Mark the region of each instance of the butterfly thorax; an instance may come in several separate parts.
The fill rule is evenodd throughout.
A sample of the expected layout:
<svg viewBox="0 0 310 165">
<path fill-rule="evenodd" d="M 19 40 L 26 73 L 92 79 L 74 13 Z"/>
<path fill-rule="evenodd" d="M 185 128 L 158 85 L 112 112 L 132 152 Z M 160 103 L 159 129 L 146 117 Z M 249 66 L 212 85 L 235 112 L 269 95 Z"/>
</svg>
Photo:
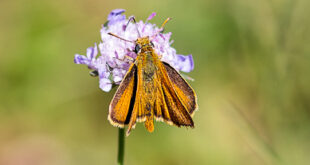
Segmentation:
<svg viewBox="0 0 310 165">
<path fill-rule="evenodd" d="M 154 86 L 153 82 L 155 78 L 156 75 L 155 74 L 156 70 L 158 69 L 156 65 L 158 60 L 159 60 L 158 57 L 153 48 L 153 46 L 150 41 L 148 37 L 143 37 L 145 38 L 138 38 L 136 42 L 140 47 L 140 52 L 139 50 L 138 55 L 136 61 L 137 66 L 141 66 L 142 72 L 142 78 L 146 83 L 151 85 L 152 83 Z"/>
<path fill-rule="evenodd" d="M 142 51 L 141 52 L 138 56 L 137 65 L 140 66 L 141 66 L 141 71 L 142 73 L 140 77 L 137 78 L 142 80 L 140 82 L 143 87 L 143 91 L 141 91 L 143 94 L 143 100 L 144 98 L 146 103 L 145 107 L 147 111 L 151 111 L 150 107 L 153 107 L 153 105 L 155 101 L 155 97 L 154 93 L 156 93 L 157 87 L 156 81 L 158 81 L 158 77 L 156 73 L 156 72 L 158 69 L 156 65 L 156 61 L 158 57 L 155 57 L 158 55 L 154 54 L 153 50 L 151 50 L 146 52 Z"/>
</svg>

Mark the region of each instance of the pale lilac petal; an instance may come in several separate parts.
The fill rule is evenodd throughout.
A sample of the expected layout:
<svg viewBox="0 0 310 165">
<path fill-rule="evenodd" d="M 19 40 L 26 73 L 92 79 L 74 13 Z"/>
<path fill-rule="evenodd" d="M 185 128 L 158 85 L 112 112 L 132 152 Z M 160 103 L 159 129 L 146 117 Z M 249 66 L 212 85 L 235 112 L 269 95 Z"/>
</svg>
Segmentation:
<svg viewBox="0 0 310 165">
<path fill-rule="evenodd" d="M 89 69 L 97 70 L 97 62 L 96 57 L 98 53 L 97 47 L 96 43 L 94 47 L 90 47 L 88 49 L 87 47 L 86 56 L 77 54 L 75 55 L 74 62 L 77 64 L 82 64 L 87 65 Z"/>
<path fill-rule="evenodd" d="M 78 64 L 82 64 L 89 65 L 90 62 L 86 56 L 82 55 L 76 54 L 74 58 L 74 63 Z"/>
<path fill-rule="evenodd" d="M 99 78 L 109 78 L 110 74 L 111 74 L 110 71 L 109 71 L 105 69 L 99 68 L 101 69 L 98 69 Z"/>
<path fill-rule="evenodd" d="M 113 81 L 118 84 L 120 83 L 126 73 L 126 70 L 118 68 L 114 68 L 112 72 L 113 74 Z"/>
<path fill-rule="evenodd" d="M 123 78 L 124 77 L 118 76 L 114 76 L 113 81 L 118 84 L 120 83 Z"/>
<path fill-rule="evenodd" d="M 93 47 L 89 47 L 88 49 L 87 47 L 86 55 L 88 59 L 92 59 L 91 58 L 92 55 L 93 57 L 94 49 Z"/>
<path fill-rule="evenodd" d="M 97 44 L 95 43 L 94 47 L 91 47 L 87 48 L 87 54 L 86 54 L 88 59 L 92 59 L 91 60 L 96 58 L 96 57 L 98 53 Z"/>
<path fill-rule="evenodd" d="M 109 26 L 110 26 L 116 23 L 117 22 L 122 21 L 126 19 L 126 16 L 121 14 L 125 12 L 125 10 L 123 9 L 116 9 L 112 11 L 108 16 L 108 22 L 109 20 L 108 25 Z"/>
<path fill-rule="evenodd" d="M 156 12 L 153 12 L 147 19 L 148 22 L 149 20 L 154 19 L 152 18 L 156 16 Z"/>
<path fill-rule="evenodd" d="M 99 81 L 99 86 L 103 91 L 108 92 L 110 91 L 112 87 L 112 83 L 110 79 L 109 78 L 110 74 L 111 74 L 107 67 L 107 66 L 104 59 L 102 58 L 97 59 L 100 60 L 99 63 L 98 67 Z"/>
<path fill-rule="evenodd" d="M 108 92 L 110 91 L 112 87 L 112 83 L 109 79 L 105 78 L 103 78 L 99 80 L 99 86 L 103 91 Z"/>
<path fill-rule="evenodd" d="M 154 19 L 152 18 L 156 16 L 156 12 L 153 12 L 147 19 L 145 23 L 142 22 L 143 26 L 141 32 L 145 32 L 145 29 L 148 21 L 151 21 L 149 20 Z"/>
<path fill-rule="evenodd" d="M 119 15 L 125 12 L 125 9 L 115 9 L 113 10 L 112 10 L 108 17 L 108 19 L 109 21 L 111 17 Z"/>
<path fill-rule="evenodd" d="M 193 60 L 192 55 L 185 56 L 183 55 L 176 55 L 177 57 L 177 63 L 179 67 L 180 70 L 184 72 L 189 72 L 193 70 L 194 68 L 194 64 Z"/>
<path fill-rule="evenodd" d="M 110 75 L 110 70 L 109 72 L 108 67 L 106 63 L 104 62 L 106 61 L 101 61 L 97 66 L 98 70 L 99 78 L 108 78 Z"/>
</svg>

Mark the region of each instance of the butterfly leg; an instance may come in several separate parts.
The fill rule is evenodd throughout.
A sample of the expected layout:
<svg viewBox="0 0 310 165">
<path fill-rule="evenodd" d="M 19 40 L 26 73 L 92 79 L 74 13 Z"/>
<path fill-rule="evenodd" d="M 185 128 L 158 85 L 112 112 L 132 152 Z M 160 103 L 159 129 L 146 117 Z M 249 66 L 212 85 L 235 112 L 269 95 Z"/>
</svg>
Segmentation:
<svg viewBox="0 0 310 165">
<path fill-rule="evenodd" d="M 123 57 L 133 63 L 135 60 L 135 59 L 127 55 L 126 55 Z"/>
</svg>

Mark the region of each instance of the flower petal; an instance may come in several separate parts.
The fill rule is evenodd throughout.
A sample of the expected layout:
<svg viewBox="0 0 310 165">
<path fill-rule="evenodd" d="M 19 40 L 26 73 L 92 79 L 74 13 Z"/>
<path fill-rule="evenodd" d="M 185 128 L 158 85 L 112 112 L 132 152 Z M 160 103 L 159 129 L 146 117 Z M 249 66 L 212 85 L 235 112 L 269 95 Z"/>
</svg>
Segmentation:
<svg viewBox="0 0 310 165">
<path fill-rule="evenodd" d="M 112 72 L 113 74 L 113 81 L 118 84 L 120 83 L 126 73 L 126 70 L 117 68 L 114 68 Z"/>
<path fill-rule="evenodd" d="M 194 64 L 193 60 L 192 55 L 185 56 L 183 55 L 176 55 L 177 57 L 177 65 L 178 65 L 180 70 L 184 72 L 189 72 L 193 70 L 194 68 Z"/>
<path fill-rule="evenodd" d="M 153 12 L 147 19 L 148 22 L 149 20 L 154 19 L 152 18 L 156 16 L 156 12 Z"/>
<path fill-rule="evenodd" d="M 94 59 L 96 58 L 94 57 L 96 57 L 98 53 L 97 44 L 95 43 L 94 47 L 91 47 L 87 48 L 87 53 L 86 51 L 87 58 L 91 60 Z"/>
<path fill-rule="evenodd" d="M 76 54 L 74 58 L 74 63 L 78 64 L 82 64 L 89 65 L 90 61 L 89 60 L 86 56 L 82 55 Z"/>
<path fill-rule="evenodd" d="M 121 14 L 125 12 L 125 10 L 123 9 L 116 9 L 112 11 L 108 16 L 108 26 L 110 26 L 116 23 L 117 22 L 121 21 L 126 19 L 126 16 Z"/>
<path fill-rule="evenodd" d="M 99 81 L 99 86 L 103 91 L 108 92 L 111 90 L 112 86 L 112 84 L 110 80 L 106 78 L 101 78 Z"/>
</svg>

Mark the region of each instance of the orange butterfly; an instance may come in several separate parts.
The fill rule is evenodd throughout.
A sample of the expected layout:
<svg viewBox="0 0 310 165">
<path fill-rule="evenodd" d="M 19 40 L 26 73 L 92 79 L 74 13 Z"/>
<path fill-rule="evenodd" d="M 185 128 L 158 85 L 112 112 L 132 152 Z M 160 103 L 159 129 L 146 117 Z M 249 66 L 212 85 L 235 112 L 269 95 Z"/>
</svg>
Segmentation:
<svg viewBox="0 0 310 165">
<path fill-rule="evenodd" d="M 154 118 L 158 121 L 163 121 L 171 125 L 195 127 L 192 117 L 197 107 L 197 96 L 190 86 L 173 67 L 166 63 L 161 61 L 159 57 L 154 50 L 154 46 L 149 37 L 141 37 L 134 41 L 130 41 L 122 38 L 111 33 L 108 33 L 111 35 L 125 41 L 135 43 L 135 52 L 137 53 L 137 57 L 130 67 L 124 78 L 120 84 L 109 107 L 109 112 L 108 119 L 112 125 L 123 128 L 126 125 L 128 125 L 126 136 L 130 134 L 131 129 L 135 127 L 136 122 L 144 122 L 146 128 L 149 132 L 153 132 L 154 128 Z M 160 28 L 163 29 L 164 25 L 169 21 L 169 17 Z M 135 22 L 134 18 L 132 17 L 133 21 Z"/>
</svg>

